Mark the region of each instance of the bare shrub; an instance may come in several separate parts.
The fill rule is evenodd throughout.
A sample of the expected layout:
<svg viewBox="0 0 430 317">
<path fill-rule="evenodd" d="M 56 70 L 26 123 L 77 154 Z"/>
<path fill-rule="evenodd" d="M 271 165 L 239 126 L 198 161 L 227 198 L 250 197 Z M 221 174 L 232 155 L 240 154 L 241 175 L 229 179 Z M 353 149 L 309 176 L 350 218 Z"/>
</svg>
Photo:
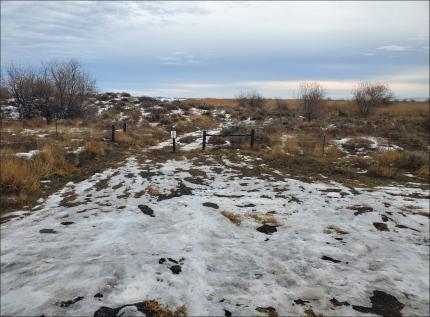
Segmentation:
<svg viewBox="0 0 430 317">
<path fill-rule="evenodd" d="M 363 116 L 367 116 L 372 110 L 378 106 L 389 105 L 393 100 L 394 96 L 392 92 L 387 85 L 380 83 L 374 83 L 364 82 L 359 84 L 357 88 L 352 92 L 354 101 L 357 106 L 359 114 Z"/>
<path fill-rule="evenodd" d="M 322 113 L 324 102 L 323 97 L 324 99 L 325 92 L 322 86 L 317 82 L 304 82 L 300 84 L 299 93 L 299 98 L 301 105 L 303 116 L 309 121 L 310 121 L 319 117 L 323 114 Z"/>
<path fill-rule="evenodd" d="M 242 92 L 238 95 L 236 97 L 237 104 L 241 107 L 247 108 L 251 110 L 255 110 L 264 108 L 265 102 L 265 101 L 262 95 L 255 91 L 251 91 L 253 92 Z"/>
</svg>

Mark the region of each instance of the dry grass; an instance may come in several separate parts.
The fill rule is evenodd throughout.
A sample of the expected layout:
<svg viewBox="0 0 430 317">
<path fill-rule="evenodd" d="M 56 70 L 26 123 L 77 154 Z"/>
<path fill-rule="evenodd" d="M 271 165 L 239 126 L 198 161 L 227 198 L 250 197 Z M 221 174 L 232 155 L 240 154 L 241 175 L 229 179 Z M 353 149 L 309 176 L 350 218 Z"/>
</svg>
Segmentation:
<svg viewBox="0 0 430 317">
<path fill-rule="evenodd" d="M 147 190 L 148 193 L 152 196 L 159 196 L 161 194 L 160 190 L 157 186 L 153 185 L 150 185 Z"/>
<path fill-rule="evenodd" d="M 193 117 L 192 120 L 193 125 L 198 129 L 203 130 L 207 130 L 213 128 L 217 125 L 216 121 L 211 117 L 209 116 L 200 115 Z"/>
<path fill-rule="evenodd" d="M 223 211 L 221 214 L 225 217 L 231 222 L 234 224 L 239 225 L 241 224 L 241 219 L 240 215 L 238 215 L 228 211 Z"/>
<path fill-rule="evenodd" d="M 143 302 L 144 305 L 143 310 L 148 311 L 148 315 L 152 316 L 163 317 L 186 317 L 187 315 L 187 310 L 185 306 L 183 305 L 179 307 L 174 311 L 173 311 L 167 306 L 161 304 L 154 300 L 148 300 Z"/>
<path fill-rule="evenodd" d="M 330 225 L 325 228 L 327 229 L 324 229 L 324 233 L 330 234 L 334 232 L 340 235 L 344 235 L 349 233 L 348 232 L 334 225 Z"/>
<path fill-rule="evenodd" d="M 278 224 L 278 222 L 274 215 L 270 213 L 262 214 L 252 213 L 248 213 L 247 216 L 255 220 L 256 222 L 264 224 Z"/>
<path fill-rule="evenodd" d="M 106 154 L 107 150 L 107 146 L 105 142 L 95 140 L 92 140 L 85 142 L 84 147 L 85 152 L 91 155 L 96 156 L 103 156 Z"/>
<path fill-rule="evenodd" d="M 40 179 L 56 176 L 65 176 L 75 172 L 76 168 L 64 158 L 65 153 L 63 148 L 51 145 L 47 145 L 42 148 L 40 153 L 36 155 L 31 159 L 27 159 L 16 157 L 13 150 L 2 149 L 2 154 L 1 175 L 0 182 L 3 192 L 19 194 L 23 197 L 29 193 L 36 190 L 40 187 Z"/>
</svg>

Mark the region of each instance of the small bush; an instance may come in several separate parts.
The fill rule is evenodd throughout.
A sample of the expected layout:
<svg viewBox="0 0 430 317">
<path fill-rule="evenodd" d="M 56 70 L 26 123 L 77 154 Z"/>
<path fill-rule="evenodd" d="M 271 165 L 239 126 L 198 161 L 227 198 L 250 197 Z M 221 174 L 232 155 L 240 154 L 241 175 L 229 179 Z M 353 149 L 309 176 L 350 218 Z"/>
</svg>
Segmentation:
<svg viewBox="0 0 430 317">
<path fill-rule="evenodd" d="M 107 147 L 105 143 L 100 141 L 92 140 L 85 142 L 84 147 L 85 152 L 91 155 L 96 156 L 104 156 L 106 153 L 106 149 Z"/>
</svg>

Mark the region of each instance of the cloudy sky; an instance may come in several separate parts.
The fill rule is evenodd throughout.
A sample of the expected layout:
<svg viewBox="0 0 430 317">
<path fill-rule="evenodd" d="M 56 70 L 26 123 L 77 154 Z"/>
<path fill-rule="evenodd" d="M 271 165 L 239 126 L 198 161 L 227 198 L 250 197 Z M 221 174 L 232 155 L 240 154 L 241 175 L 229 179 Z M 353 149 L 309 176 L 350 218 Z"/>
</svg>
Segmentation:
<svg viewBox="0 0 430 317">
<path fill-rule="evenodd" d="M 37 65 L 41 61 L 77 58 L 97 80 L 100 91 L 127 91 L 140 95 L 180 97 L 234 97 L 239 91 L 256 90 L 268 97 L 296 97 L 299 81 L 319 80 L 332 98 L 349 97 L 351 90 L 358 81 L 380 81 L 388 83 L 398 98 L 429 97 L 429 1 L 381 2 L 187 2 L 119 2 L 1 1 L 1 69 L 11 61 L 24 65 Z"/>
</svg>

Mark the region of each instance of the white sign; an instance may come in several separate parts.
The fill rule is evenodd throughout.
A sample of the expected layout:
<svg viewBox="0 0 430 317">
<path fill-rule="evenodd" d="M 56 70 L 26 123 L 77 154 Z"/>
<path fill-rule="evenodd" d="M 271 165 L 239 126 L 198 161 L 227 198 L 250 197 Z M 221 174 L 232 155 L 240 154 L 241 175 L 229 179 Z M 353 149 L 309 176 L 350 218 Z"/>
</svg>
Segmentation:
<svg viewBox="0 0 430 317">
<path fill-rule="evenodd" d="M 174 138 L 172 139 L 176 138 L 176 132 L 177 131 L 173 130 L 171 132 L 171 138 Z"/>
</svg>

